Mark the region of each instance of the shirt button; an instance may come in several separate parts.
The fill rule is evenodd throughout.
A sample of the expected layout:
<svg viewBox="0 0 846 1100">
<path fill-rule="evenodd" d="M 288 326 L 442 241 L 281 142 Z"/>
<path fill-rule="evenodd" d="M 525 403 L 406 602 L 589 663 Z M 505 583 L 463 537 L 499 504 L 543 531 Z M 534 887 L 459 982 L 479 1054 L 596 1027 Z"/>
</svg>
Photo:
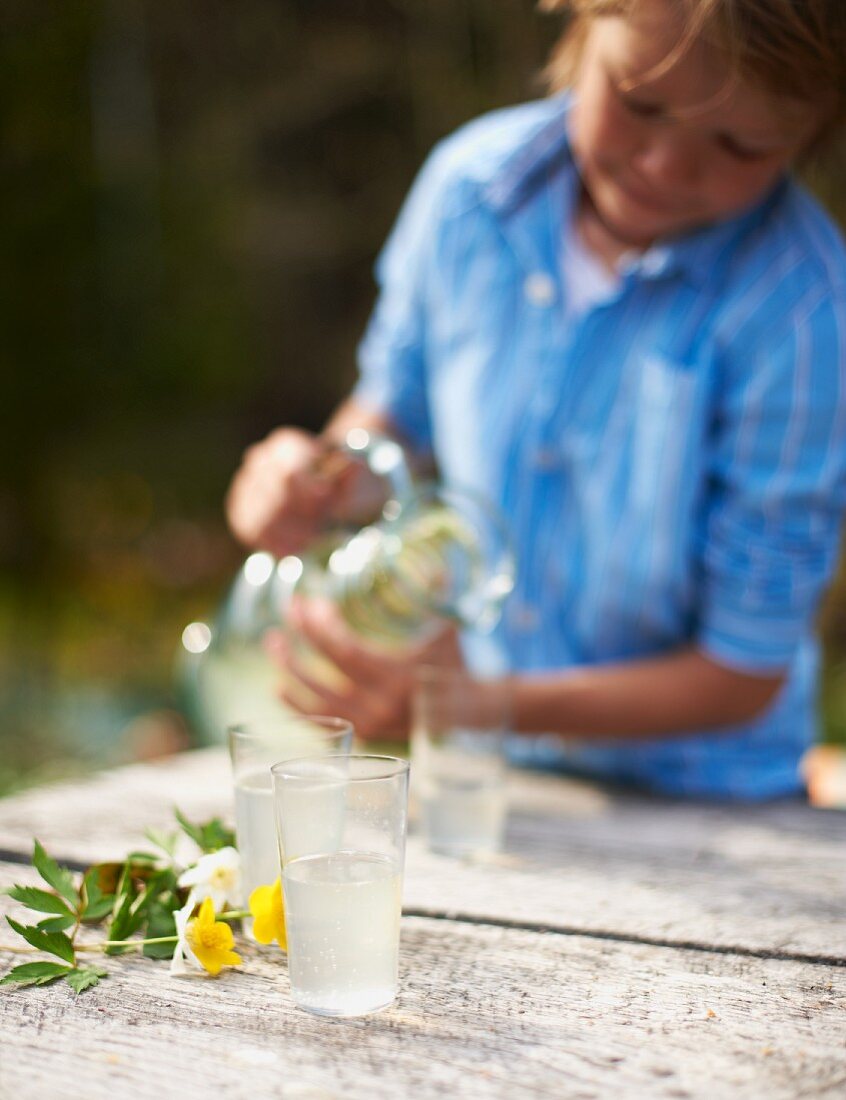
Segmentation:
<svg viewBox="0 0 846 1100">
<path fill-rule="evenodd" d="M 556 286 L 554 281 L 548 274 L 541 272 L 535 272 L 527 276 L 524 285 L 524 294 L 528 301 L 537 306 L 550 306 L 556 299 Z"/>
<path fill-rule="evenodd" d="M 655 276 L 661 274 L 667 263 L 667 255 L 666 250 L 654 248 L 644 254 L 640 263 L 640 269 L 646 277 Z"/>
<path fill-rule="evenodd" d="M 513 627 L 517 630 L 523 632 L 527 632 L 533 629 L 538 625 L 539 620 L 538 611 L 527 603 L 517 602 L 511 605 L 510 616 Z"/>
<path fill-rule="evenodd" d="M 555 469 L 560 464 L 560 457 L 558 452 L 555 448 L 549 447 L 538 449 L 534 457 L 536 467 L 542 471 L 547 471 Z"/>
</svg>

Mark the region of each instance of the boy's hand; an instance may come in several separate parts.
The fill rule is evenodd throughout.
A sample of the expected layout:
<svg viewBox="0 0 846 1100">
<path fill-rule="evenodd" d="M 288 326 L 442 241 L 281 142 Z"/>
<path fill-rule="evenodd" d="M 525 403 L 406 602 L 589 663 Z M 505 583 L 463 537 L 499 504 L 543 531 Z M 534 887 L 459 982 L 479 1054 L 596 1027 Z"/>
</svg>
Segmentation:
<svg viewBox="0 0 846 1100">
<path fill-rule="evenodd" d="M 331 678 L 316 670 L 307 655 L 298 654 L 289 637 L 277 633 L 268 639 L 268 649 L 284 668 L 285 675 L 281 693 L 282 700 L 299 712 L 323 713 L 346 718 L 354 725 L 356 737 L 365 740 L 395 740 L 408 736 L 415 666 L 428 662 L 462 667 L 462 660 L 455 631 L 448 626 L 434 638 L 413 647 L 403 647 L 399 656 L 368 643 L 354 634 L 331 602 L 318 599 L 300 599 L 292 602 L 289 623 L 292 631 L 301 635 L 309 647 L 335 666 Z"/>
<path fill-rule="evenodd" d="M 291 428 L 281 428 L 273 432 L 264 440 L 248 448 L 230 486 L 225 503 L 226 517 L 235 536 L 249 547 L 266 550 L 278 557 L 297 552 L 310 542 L 317 533 L 339 490 L 338 480 L 329 476 L 320 468 L 326 453 L 326 445 L 307 432 Z"/>
</svg>

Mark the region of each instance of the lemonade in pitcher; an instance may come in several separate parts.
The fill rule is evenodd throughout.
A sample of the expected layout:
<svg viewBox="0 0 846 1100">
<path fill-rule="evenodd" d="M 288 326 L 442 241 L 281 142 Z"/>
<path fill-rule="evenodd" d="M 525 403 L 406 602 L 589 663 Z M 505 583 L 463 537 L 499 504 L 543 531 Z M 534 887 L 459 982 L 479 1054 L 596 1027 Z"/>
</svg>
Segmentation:
<svg viewBox="0 0 846 1100">
<path fill-rule="evenodd" d="M 208 646 L 193 659 L 195 708 L 209 740 L 219 740 L 220 730 L 252 713 L 287 713 L 278 699 L 279 673 L 262 642 L 268 629 L 286 629 L 288 608 L 294 597 L 327 599 L 335 605 L 351 629 L 370 644 L 390 648 L 418 642 L 447 622 L 482 632 L 494 627 L 504 600 L 513 589 L 515 565 L 505 524 L 490 504 L 476 492 L 451 485 L 414 484 L 408 475 L 404 457 L 397 443 L 358 431 L 348 449 L 368 465 L 369 471 L 383 478 L 387 486 L 377 519 L 355 529 L 343 526 L 325 533 L 305 552 L 278 560 L 265 553 L 252 554 L 241 569 L 209 634 Z M 314 676 L 328 682 L 339 673 L 319 654 L 306 651 Z M 291 640 L 303 656 L 306 643 L 294 634 Z"/>
</svg>

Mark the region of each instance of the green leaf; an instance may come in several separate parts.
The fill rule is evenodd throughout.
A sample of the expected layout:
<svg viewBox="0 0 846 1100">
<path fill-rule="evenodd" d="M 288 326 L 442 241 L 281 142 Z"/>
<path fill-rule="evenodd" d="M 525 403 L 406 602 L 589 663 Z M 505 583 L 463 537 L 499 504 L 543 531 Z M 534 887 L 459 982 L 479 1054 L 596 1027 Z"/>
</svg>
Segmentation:
<svg viewBox="0 0 846 1100">
<path fill-rule="evenodd" d="M 98 984 L 100 978 L 108 976 L 108 972 L 103 968 L 93 965 L 74 969 L 66 974 L 66 979 L 77 994 L 88 988 Z"/>
<path fill-rule="evenodd" d="M 114 904 L 114 894 L 104 894 L 100 887 L 100 870 L 96 867 L 92 867 L 84 874 L 82 893 L 83 902 L 82 919 L 88 922 L 96 922 L 101 920 L 111 912 Z"/>
<path fill-rule="evenodd" d="M 149 915 L 144 934 L 144 939 L 152 939 L 167 936 L 173 936 L 177 934 L 173 910 L 160 902 L 156 902 L 149 908 Z M 143 949 L 143 954 L 147 957 L 161 959 L 168 959 L 172 958 L 176 943 L 164 943 L 162 944 L 146 944 Z"/>
<path fill-rule="evenodd" d="M 57 914 L 63 916 L 70 916 L 73 922 L 74 915 L 62 899 L 55 894 L 33 887 L 15 885 L 4 892 L 13 899 L 20 902 L 28 908 L 43 913 Z"/>
<path fill-rule="evenodd" d="M 179 889 L 177 882 L 177 876 L 172 868 L 164 868 L 157 872 L 149 880 L 147 884 L 147 890 L 160 896 L 171 893 L 177 902 L 176 894 Z"/>
<path fill-rule="evenodd" d="M 133 921 L 131 913 L 132 895 L 124 895 L 108 927 L 108 939 L 113 940 L 125 940 L 142 924 L 142 918 Z M 122 954 L 129 949 L 125 947 L 109 947 L 105 949 L 108 954 Z"/>
<path fill-rule="evenodd" d="M 160 861 L 160 857 L 152 853 L 141 851 L 131 851 L 126 858 L 126 862 L 148 869 L 156 866 Z"/>
<path fill-rule="evenodd" d="M 17 984 L 22 986 L 35 984 L 39 985 L 46 984 L 70 973 L 71 968 L 62 964 L 42 961 L 23 964 L 14 968 L 0 980 L 0 985 L 7 984 Z"/>
<path fill-rule="evenodd" d="M 86 875 L 96 872 L 98 887 L 103 894 L 115 894 L 120 878 L 124 870 L 124 862 L 110 862 L 108 863 L 98 863 L 93 865 L 86 871 Z"/>
<path fill-rule="evenodd" d="M 83 918 L 87 922 L 96 923 L 100 921 L 110 913 L 113 907 L 114 899 L 114 895 L 104 895 L 96 904 L 92 904 L 87 908 Z"/>
<path fill-rule="evenodd" d="M 133 918 L 137 916 L 145 918 L 150 908 L 164 891 L 170 892 L 173 875 L 171 871 L 167 870 L 152 877 L 141 892 L 137 895 L 130 908 L 130 913 Z"/>
<path fill-rule="evenodd" d="M 188 821 L 182 814 L 179 809 L 175 809 L 175 816 L 182 829 L 198 846 L 202 847 L 202 830 Z"/>
<path fill-rule="evenodd" d="M 203 847 L 208 851 L 215 851 L 221 848 L 235 846 L 235 835 L 234 831 L 226 827 L 219 818 L 215 818 L 202 827 Z"/>
<path fill-rule="evenodd" d="M 117 886 L 108 936 L 112 940 L 126 940 L 150 919 L 151 910 L 156 906 L 162 907 L 167 911 L 178 907 L 176 876 L 174 870 L 168 867 L 150 873 L 148 868 L 144 876 L 137 877 L 133 874 L 134 866 L 126 863 Z M 130 949 L 124 946 L 106 948 L 108 954 L 121 954 Z M 173 930 L 169 928 L 165 934 L 173 934 Z"/>
<path fill-rule="evenodd" d="M 70 939 L 62 932 L 47 932 L 31 926 L 24 926 L 7 916 L 6 920 L 12 929 L 34 947 L 47 953 L 56 955 L 72 965 L 75 961 L 74 947 Z"/>
<path fill-rule="evenodd" d="M 114 893 L 114 901 L 112 911 L 115 917 L 123 909 L 128 910 L 135 893 L 135 888 L 131 872 L 131 867 L 127 864 L 123 864 Z"/>
<path fill-rule="evenodd" d="M 79 894 L 75 888 L 71 874 L 48 856 L 39 842 L 35 839 L 32 863 L 42 878 L 51 886 L 76 909 L 80 904 Z"/>
<path fill-rule="evenodd" d="M 164 851 L 169 858 L 173 859 L 178 838 L 178 831 L 165 832 L 157 829 L 147 828 L 144 835 L 157 847 Z"/>
<path fill-rule="evenodd" d="M 226 827 L 219 818 L 214 818 L 202 825 L 196 825 L 188 821 L 179 810 L 175 809 L 176 818 L 185 833 L 205 852 L 211 852 L 227 846 L 235 846 L 235 833 Z"/>
<path fill-rule="evenodd" d="M 127 880 L 129 889 L 120 889 L 117 896 L 119 900 L 108 930 L 108 938 L 112 940 L 121 940 L 128 939 L 142 924 L 145 918 L 144 901 L 146 891 L 136 897 L 133 892 L 131 881 Z M 131 949 L 127 947 L 110 947 L 106 949 L 108 954 L 121 954 Z"/>
<path fill-rule="evenodd" d="M 51 932 L 62 931 L 75 925 L 77 919 L 73 916 L 65 917 L 49 917 L 39 922 L 36 926 L 40 931 Z"/>
</svg>

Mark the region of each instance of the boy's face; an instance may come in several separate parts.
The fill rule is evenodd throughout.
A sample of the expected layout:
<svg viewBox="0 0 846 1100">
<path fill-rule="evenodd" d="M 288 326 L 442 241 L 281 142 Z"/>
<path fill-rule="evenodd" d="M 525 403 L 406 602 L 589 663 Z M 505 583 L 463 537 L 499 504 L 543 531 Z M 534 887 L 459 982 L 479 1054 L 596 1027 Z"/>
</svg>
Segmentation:
<svg viewBox="0 0 846 1100">
<path fill-rule="evenodd" d="M 675 235 L 737 213 L 759 199 L 816 133 L 825 110 L 796 100 L 780 99 L 742 78 L 732 81 L 728 61 L 718 50 L 699 40 L 675 57 L 671 56 L 683 33 L 669 0 L 647 0 L 630 16 L 594 18 L 587 33 L 575 86 L 577 95 L 571 121 L 571 138 L 584 185 L 600 221 L 617 240 L 630 246 L 645 246 L 659 238 Z"/>
</svg>

